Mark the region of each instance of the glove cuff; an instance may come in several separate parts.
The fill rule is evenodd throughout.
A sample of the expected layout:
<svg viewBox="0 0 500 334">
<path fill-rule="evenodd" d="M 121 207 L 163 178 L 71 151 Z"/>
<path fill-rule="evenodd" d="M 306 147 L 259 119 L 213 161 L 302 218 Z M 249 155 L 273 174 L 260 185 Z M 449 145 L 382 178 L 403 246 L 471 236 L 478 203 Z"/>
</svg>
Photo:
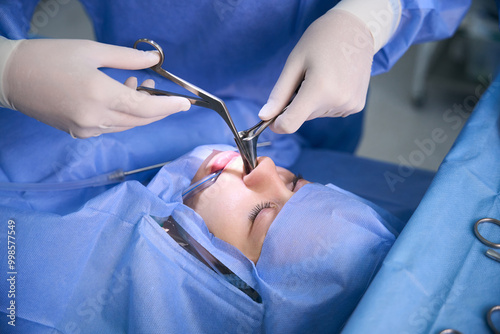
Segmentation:
<svg viewBox="0 0 500 334">
<path fill-rule="evenodd" d="M 6 72 L 8 68 L 9 61 L 14 50 L 15 50 L 22 40 L 11 40 L 4 37 L 0 35 L 0 106 L 15 109 L 9 102 L 7 98 L 7 88 L 8 84 L 5 82 Z"/>
<path fill-rule="evenodd" d="M 340 9 L 349 12 L 357 17 L 365 23 L 370 31 L 374 39 L 374 47 L 375 53 L 381 49 L 390 39 L 396 30 L 400 22 L 402 9 L 400 0 L 372 0 L 368 1 L 362 0 L 341 0 L 332 10 Z"/>
</svg>

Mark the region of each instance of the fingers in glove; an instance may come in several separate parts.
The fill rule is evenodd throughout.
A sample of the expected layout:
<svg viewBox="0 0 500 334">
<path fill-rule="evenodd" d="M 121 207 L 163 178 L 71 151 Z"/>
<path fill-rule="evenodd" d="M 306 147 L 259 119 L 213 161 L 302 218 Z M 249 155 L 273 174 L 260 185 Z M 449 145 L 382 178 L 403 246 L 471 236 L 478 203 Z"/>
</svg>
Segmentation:
<svg viewBox="0 0 500 334">
<path fill-rule="evenodd" d="M 93 53 L 93 58 L 98 61 L 97 67 L 108 67 L 113 68 L 135 70 L 148 68 L 157 64 L 160 59 L 159 53 L 156 51 L 146 51 L 138 50 L 133 48 L 110 45 L 102 43 L 94 42 L 95 44 L 92 49 Z"/>
<path fill-rule="evenodd" d="M 313 105 L 319 101 L 320 101 L 321 94 L 315 86 L 311 84 L 310 80 L 307 79 L 303 81 L 301 86 L 296 95 L 289 105 L 286 111 L 276 119 L 274 123 L 270 125 L 272 131 L 279 133 L 292 133 L 298 130 L 303 123 L 307 120 L 312 111 L 321 107 Z"/>
<path fill-rule="evenodd" d="M 137 90 L 138 84 L 137 78 L 135 77 L 129 77 L 124 83 L 125 86 L 132 89 Z M 155 88 L 155 84 L 154 80 L 150 79 L 146 79 L 141 85 L 141 86 L 151 88 Z"/>
<path fill-rule="evenodd" d="M 160 120 L 167 116 L 159 116 L 147 118 L 135 116 L 123 113 L 112 111 L 110 111 L 107 116 L 100 121 L 98 128 L 102 130 L 103 133 L 112 132 L 118 132 L 112 129 L 121 128 L 133 128 L 133 127 L 146 125 Z"/>
<path fill-rule="evenodd" d="M 142 118 L 112 111 L 108 111 L 105 117 L 99 120 L 99 125 L 97 126 L 85 128 L 74 125 L 68 132 L 75 138 L 88 138 L 97 136 L 101 134 L 119 132 L 127 130 L 135 127 L 149 124 L 165 118 L 165 116 L 154 117 L 150 118 Z"/>
<path fill-rule="evenodd" d="M 103 73 L 99 80 L 103 82 L 94 83 L 96 86 L 108 88 L 107 95 L 103 97 L 107 102 L 107 107 L 112 110 L 143 118 L 164 117 L 180 111 L 188 110 L 192 104 L 186 99 L 181 97 L 159 96 L 154 96 L 138 91 L 134 88 L 129 87 L 133 82 L 132 78 L 126 86 L 110 78 Z M 146 86 L 153 88 L 154 84 L 151 80 L 147 80 L 142 83 Z"/>
<path fill-rule="evenodd" d="M 279 114 L 289 103 L 295 93 L 297 88 L 301 83 L 304 77 L 304 68 L 302 60 L 295 56 L 291 55 L 287 61 L 283 70 L 270 95 L 268 100 L 259 113 L 259 117 L 263 120 L 267 120 Z"/>
<path fill-rule="evenodd" d="M 132 89 L 136 89 L 137 88 L 137 84 L 138 82 L 136 77 L 128 77 L 124 83 L 124 85 Z"/>
<path fill-rule="evenodd" d="M 153 88 L 153 89 L 155 88 L 155 84 L 154 80 L 150 79 L 146 79 L 146 80 L 142 82 L 141 86 L 147 87 L 149 88 Z"/>
<path fill-rule="evenodd" d="M 297 94 L 292 101 L 283 115 L 279 116 L 274 123 L 270 126 L 273 131 L 279 133 L 292 133 L 298 130 L 305 121 L 323 117 L 345 117 L 349 115 L 360 111 L 364 108 L 366 100 L 366 93 L 369 78 L 359 85 L 366 87 L 360 91 L 365 92 L 364 97 L 356 95 L 352 95 L 350 91 L 346 91 L 342 89 L 342 78 L 336 78 L 335 74 L 327 75 L 312 72 L 307 74 Z"/>
</svg>

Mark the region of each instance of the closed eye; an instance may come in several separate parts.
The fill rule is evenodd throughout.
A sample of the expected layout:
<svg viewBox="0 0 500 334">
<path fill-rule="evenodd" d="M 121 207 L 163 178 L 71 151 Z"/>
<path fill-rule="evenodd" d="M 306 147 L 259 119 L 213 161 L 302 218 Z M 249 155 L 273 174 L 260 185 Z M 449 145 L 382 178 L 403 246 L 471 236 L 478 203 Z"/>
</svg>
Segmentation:
<svg viewBox="0 0 500 334">
<path fill-rule="evenodd" d="M 271 202 L 263 202 L 261 203 L 256 205 L 251 211 L 248 217 L 248 218 L 252 224 L 254 223 L 257 217 L 261 211 L 267 208 L 271 208 L 272 204 Z"/>
</svg>

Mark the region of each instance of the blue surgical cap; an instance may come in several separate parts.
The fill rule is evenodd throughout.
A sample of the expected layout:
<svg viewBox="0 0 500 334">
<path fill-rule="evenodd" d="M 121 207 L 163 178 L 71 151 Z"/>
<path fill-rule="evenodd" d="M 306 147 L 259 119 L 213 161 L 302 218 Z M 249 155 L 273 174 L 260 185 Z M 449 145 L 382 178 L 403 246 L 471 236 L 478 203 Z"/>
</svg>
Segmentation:
<svg viewBox="0 0 500 334">
<path fill-rule="evenodd" d="M 285 205 L 269 229 L 256 267 L 260 280 L 260 288 L 266 309 L 266 331 L 274 333 L 278 332 L 289 333 L 329 333 L 340 330 L 355 307 L 394 241 L 396 236 L 389 231 L 390 225 L 396 218 L 353 194 L 332 185 L 306 184 Z"/>
</svg>

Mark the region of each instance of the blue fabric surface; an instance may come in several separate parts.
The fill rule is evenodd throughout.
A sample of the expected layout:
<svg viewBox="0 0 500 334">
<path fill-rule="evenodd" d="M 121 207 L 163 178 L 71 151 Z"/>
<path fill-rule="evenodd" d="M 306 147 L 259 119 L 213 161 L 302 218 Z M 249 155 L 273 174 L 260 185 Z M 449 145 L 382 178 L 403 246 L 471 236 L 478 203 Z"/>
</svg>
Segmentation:
<svg viewBox="0 0 500 334">
<path fill-rule="evenodd" d="M 394 245 L 369 289 L 345 328 L 344 333 L 360 333 L 369 331 L 379 333 L 391 332 L 406 333 L 437 333 L 446 328 L 452 328 L 464 333 L 490 333 L 486 320 L 486 313 L 491 307 L 500 303 L 500 263 L 486 257 L 485 252 L 488 248 L 475 237 L 472 226 L 479 219 L 487 217 L 500 219 L 500 112 L 500 77 L 497 77 L 480 100 L 459 137 L 444 161 L 422 202 Z M 498 243 L 499 230 L 492 225 L 481 233 Z"/>
<path fill-rule="evenodd" d="M 80 210 L 64 215 L 21 210 L 0 205 L 0 219 L 6 232 L 13 225 L 15 248 L 15 264 L 7 268 L 7 251 L 0 255 L 0 269 L 16 281 L 14 287 L 5 279 L 0 283 L 1 291 L 14 291 L 15 297 L 3 292 L 0 297 L 0 331 L 12 333 L 121 333 L 215 333 L 244 331 L 250 333 L 300 333 L 312 329 L 317 333 L 328 333 L 339 329 L 359 299 L 395 238 L 385 227 L 394 217 L 387 213 L 375 210 L 363 200 L 341 189 L 314 184 L 303 186 L 283 208 L 269 231 L 257 267 L 234 247 L 213 236 L 196 213 L 180 203 L 182 191 L 188 186 L 198 166 L 210 151 L 202 147 L 164 167 L 146 188 L 137 181 L 126 182 L 87 202 Z M 171 215 L 203 246 L 262 296 L 262 303 L 257 303 L 188 254 L 149 216 L 165 217 Z M 15 318 L 8 318 L 11 300 L 15 301 Z M 0 247 L 7 250 L 7 237 L 0 238 Z M 15 320 L 15 328 L 7 322 Z"/>
</svg>

